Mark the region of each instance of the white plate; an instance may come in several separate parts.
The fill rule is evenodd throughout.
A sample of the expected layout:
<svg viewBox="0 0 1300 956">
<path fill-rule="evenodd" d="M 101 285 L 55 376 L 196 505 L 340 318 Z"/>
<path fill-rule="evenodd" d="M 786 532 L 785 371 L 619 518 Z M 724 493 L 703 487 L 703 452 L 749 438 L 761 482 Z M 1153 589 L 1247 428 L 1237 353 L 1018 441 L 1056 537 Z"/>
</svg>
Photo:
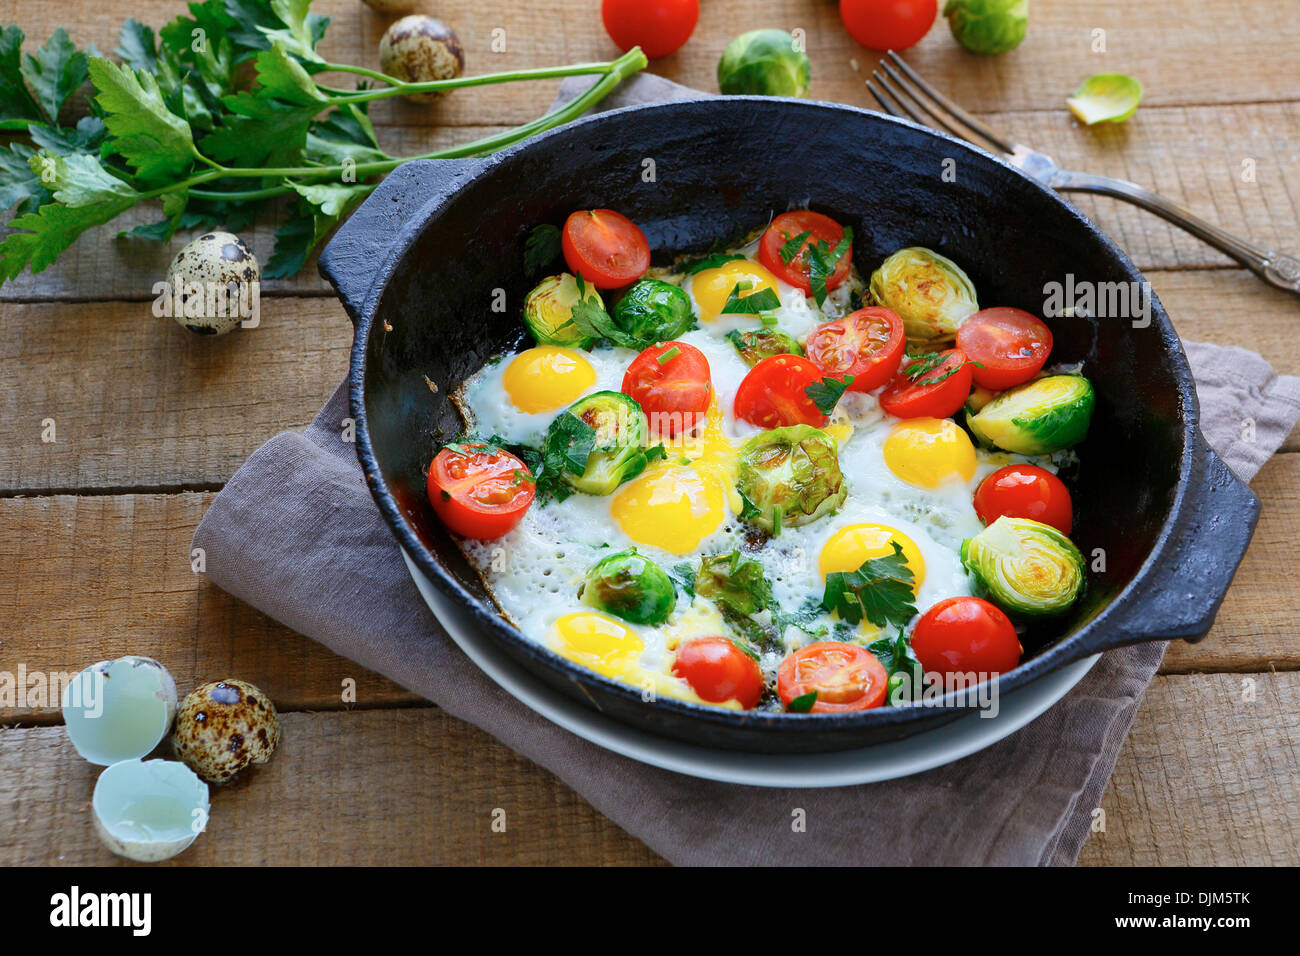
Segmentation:
<svg viewBox="0 0 1300 956">
<path fill-rule="evenodd" d="M 899 778 L 947 764 L 992 745 L 1035 719 L 1068 693 L 1094 665 L 1099 655 L 1070 664 L 1029 684 L 1000 701 L 999 714 L 987 719 L 974 712 L 933 730 L 909 738 L 855 750 L 823 754 L 755 754 L 705 748 L 649 734 L 619 722 L 566 697 L 529 673 L 475 628 L 469 615 L 441 593 L 403 549 L 403 556 L 419 592 L 448 633 L 473 662 L 505 690 L 540 715 L 592 743 L 646 764 L 701 778 L 753 786 L 813 788 L 861 784 Z"/>
</svg>

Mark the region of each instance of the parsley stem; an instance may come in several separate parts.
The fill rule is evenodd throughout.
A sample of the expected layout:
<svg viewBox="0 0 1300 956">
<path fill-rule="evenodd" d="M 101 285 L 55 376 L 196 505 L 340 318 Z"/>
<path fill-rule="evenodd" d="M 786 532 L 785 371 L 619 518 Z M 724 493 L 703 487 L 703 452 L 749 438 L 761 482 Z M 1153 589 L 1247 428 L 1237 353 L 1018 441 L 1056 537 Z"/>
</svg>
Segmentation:
<svg viewBox="0 0 1300 956">
<path fill-rule="evenodd" d="M 457 158 L 490 153 L 575 119 L 606 96 L 626 78 L 644 68 L 648 62 L 638 46 L 612 62 L 598 65 L 609 69 L 594 85 L 569 103 L 537 119 L 510 130 L 467 143 L 416 156 L 351 165 L 272 168 L 225 168 L 204 160 L 217 167 L 178 183 L 142 194 L 142 198 L 153 198 L 168 193 L 190 188 L 193 198 L 207 200 L 232 200 L 268 198 L 293 192 L 292 186 L 284 185 L 243 192 L 230 192 L 191 190 L 194 186 L 224 178 L 326 178 L 341 175 L 347 168 L 360 178 L 389 173 L 402 163 L 414 160 Z"/>
<path fill-rule="evenodd" d="M 378 71 L 372 70 L 366 67 L 347 64 L 326 63 L 317 72 L 339 72 L 356 74 L 381 81 L 390 85 L 397 86 L 403 85 L 403 81 Z"/>
</svg>

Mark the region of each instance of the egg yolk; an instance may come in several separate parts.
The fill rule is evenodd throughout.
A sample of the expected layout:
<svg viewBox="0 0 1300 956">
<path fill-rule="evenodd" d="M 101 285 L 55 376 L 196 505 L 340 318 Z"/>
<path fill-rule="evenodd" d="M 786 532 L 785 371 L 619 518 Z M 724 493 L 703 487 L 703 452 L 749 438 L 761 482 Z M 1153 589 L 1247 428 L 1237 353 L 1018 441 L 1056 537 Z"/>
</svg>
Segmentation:
<svg viewBox="0 0 1300 956">
<path fill-rule="evenodd" d="M 752 286 L 747 290 L 742 290 L 739 296 L 743 298 L 762 289 L 771 289 L 779 294 L 775 278 L 763 265 L 747 260 L 733 260 L 716 268 L 702 270 L 692 277 L 691 291 L 697 304 L 701 322 L 715 321 L 721 313 L 732 290 L 740 283 L 749 282 Z"/>
<path fill-rule="evenodd" d="M 726 515 L 727 497 L 723 483 L 713 469 L 700 469 L 689 466 L 670 466 L 647 474 L 629 483 L 611 502 L 611 513 L 625 534 L 637 543 L 658 547 L 676 554 L 683 554 L 694 551 L 702 540 L 720 526 Z"/>
<path fill-rule="evenodd" d="M 596 374 L 590 362 L 580 353 L 575 350 L 553 346 L 539 346 L 522 352 L 515 356 L 505 370 L 503 377 L 503 385 L 513 405 L 524 413 L 537 413 L 566 406 L 595 384 Z"/>
<path fill-rule="evenodd" d="M 833 572 L 855 571 L 868 560 L 894 554 L 892 544 L 896 542 L 902 550 L 902 554 L 913 575 L 913 592 L 918 591 L 925 577 L 925 562 L 915 542 L 899 530 L 886 525 L 871 523 L 848 525 L 832 535 L 821 551 L 818 567 L 823 578 Z"/>
<path fill-rule="evenodd" d="M 635 667 L 638 658 L 645 646 L 635 631 L 616 619 L 597 612 L 577 612 L 560 617 L 552 627 L 551 647 L 559 654 L 605 676 L 617 679 L 626 675 Z"/>
<path fill-rule="evenodd" d="M 955 477 L 967 482 L 973 478 L 976 468 L 976 452 L 967 434 L 950 419 L 917 418 L 903 421 L 893 428 L 883 445 L 883 457 L 888 467 L 897 477 L 910 484 L 926 488 L 934 488 Z"/>
</svg>

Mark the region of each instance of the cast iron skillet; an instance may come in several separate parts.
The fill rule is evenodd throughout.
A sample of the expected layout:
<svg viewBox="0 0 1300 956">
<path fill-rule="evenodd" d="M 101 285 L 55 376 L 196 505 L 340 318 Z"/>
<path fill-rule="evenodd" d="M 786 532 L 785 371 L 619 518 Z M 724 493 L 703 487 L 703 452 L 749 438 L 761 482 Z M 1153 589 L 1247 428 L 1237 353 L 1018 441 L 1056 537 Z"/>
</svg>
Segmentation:
<svg viewBox="0 0 1300 956">
<path fill-rule="evenodd" d="M 1010 166 L 965 144 L 902 120 L 839 105 L 761 97 L 724 97 L 627 108 L 570 124 L 490 158 L 413 162 L 394 171 L 334 237 L 319 263 L 357 325 L 349 378 L 357 451 L 378 507 L 399 541 L 435 586 L 471 611 L 479 626 L 517 661 L 558 690 L 637 728 L 702 745 L 761 752 L 822 752 L 861 746 L 928 730 L 961 714 L 959 706 L 886 708 L 837 716 L 739 713 L 668 700 L 644 702 L 638 691 L 570 663 L 523 636 L 498 614 L 482 584 L 432 514 L 425 495 L 425 471 L 435 448 L 461 430 L 447 393 L 494 354 L 525 342 L 519 309 L 530 284 L 522 270 L 527 230 L 539 223 L 560 224 L 572 209 L 613 206 L 641 225 L 659 262 L 766 223 L 772 214 L 805 204 L 853 226 L 855 262 L 864 275 L 900 246 L 931 246 L 966 267 L 984 305 L 1011 305 L 1041 315 L 1047 281 L 1138 282 L 1142 277 L 1124 254 L 1071 206 Z M 1001 679 L 1001 693 L 1010 693 L 1065 663 L 1123 644 L 1170 638 L 1198 639 L 1207 632 L 1250 538 L 1260 507 L 1254 494 L 1210 451 L 1198 427 L 1198 404 L 1185 357 L 1164 309 L 1154 300 L 1150 324 L 1138 329 L 1130 319 L 1077 317 L 1053 320 L 1054 361 L 1084 360 L 1098 403 L 1072 487 L 1076 510 L 1074 539 L 1092 565 L 1085 596 L 1068 616 L 1026 637 L 1025 663 Z M 492 311 L 502 289 L 509 308 Z"/>
</svg>

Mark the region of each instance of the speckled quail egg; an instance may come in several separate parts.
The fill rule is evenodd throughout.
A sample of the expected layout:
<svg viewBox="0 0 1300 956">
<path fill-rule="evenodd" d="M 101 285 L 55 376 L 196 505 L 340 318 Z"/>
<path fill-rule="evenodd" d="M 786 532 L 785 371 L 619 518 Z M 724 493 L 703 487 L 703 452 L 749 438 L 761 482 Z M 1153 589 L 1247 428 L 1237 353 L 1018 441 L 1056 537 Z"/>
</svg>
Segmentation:
<svg viewBox="0 0 1300 956">
<path fill-rule="evenodd" d="M 177 761 L 129 759 L 113 764 L 101 773 L 95 785 L 91 803 L 96 833 L 113 853 L 129 859 L 144 862 L 157 862 L 177 855 L 189 846 L 206 826 L 210 809 L 208 788 L 192 770 Z"/>
<path fill-rule="evenodd" d="M 455 33 L 441 21 L 425 15 L 409 15 L 391 24 L 379 43 L 379 55 L 382 72 L 398 79 L 409 82 L 424 82 L 456 78 L 464 70 L 465 61 L 463 49 Z M 446 90 L 438 92 L 408 95 L 404 98 L 414 102 L 429 103 L 446 94 Z"/>
<path fill-rule="evenodd" d="M 107 766 L 124 760 L 145 757 L 162 741 L 170 729 L 177 710 L 177 690 L 173 679 L 165 667 L 152 658 L 132 655 L 109 661 L 101 661 L 86 668 L 64 687 L 61 703 L 62 713 L 68 735 L 78 754 L 91 763 Z"/>
<path fill-rule="evenodd" d="M 260 283 L 260 269 L 257 259 L 241 238 L 229 232 L 209 232 L 198 237 L 183 247 L 172 260 L 167 273 L 167 287 L 173 293 L 172 314 L 178 323 L 197 334 L 225 334 L 234 329 L 257 300 Z"/>
<path fill-rule="evenodd" d="M 212 783 L 225 783 L 250 764 L 264 764 L 269 760 L 280 740 L 280 723 L 273 704 L 265 694 L 253 685 L 240 680 L 228 679 L 199 686 L 182 701 L 171 741 L 178 757 L 205 780 Z"/>
</svg>

